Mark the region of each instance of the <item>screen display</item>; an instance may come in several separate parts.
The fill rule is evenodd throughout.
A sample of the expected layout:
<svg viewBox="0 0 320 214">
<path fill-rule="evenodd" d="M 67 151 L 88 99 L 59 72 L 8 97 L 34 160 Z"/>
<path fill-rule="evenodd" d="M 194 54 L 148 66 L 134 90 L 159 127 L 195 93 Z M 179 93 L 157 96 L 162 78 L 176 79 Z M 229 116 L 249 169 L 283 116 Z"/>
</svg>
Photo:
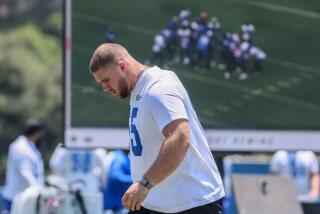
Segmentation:
<svg viewBox="0 0 320 214">
<path fill-rule="evenodd" d="M 197 0 L 164 0 L 152 1 L 142 0 L 138 1 L 120 0 L 93 0 L 89 3 L 84 0 L 79 0 L 71 2 L 71 35 L 70 42 L 71 46 L 70 127 L 116 128 L 128 128 L 129 100 L 121 101 L 103 92 L 89 72 L 89 63 L 94 50 L 101 44 L 107 41 L 113 41 L 126 47 L 131 55 L 139 61 L 150 66 L 155 65 L 176 72 L 188 92 L 199 119 L 205 129 L 224 130 L 259 130 L 316 131 L 320 129 L 320 93 L 318 93 L 320 78 L 320 44 L 319 39 L 320 5 L 318 1 L 306 0 L 302 1 L 294 0 L 286 1 L 266 0 L 262 2 L 257 0 Z"/>
</svg>

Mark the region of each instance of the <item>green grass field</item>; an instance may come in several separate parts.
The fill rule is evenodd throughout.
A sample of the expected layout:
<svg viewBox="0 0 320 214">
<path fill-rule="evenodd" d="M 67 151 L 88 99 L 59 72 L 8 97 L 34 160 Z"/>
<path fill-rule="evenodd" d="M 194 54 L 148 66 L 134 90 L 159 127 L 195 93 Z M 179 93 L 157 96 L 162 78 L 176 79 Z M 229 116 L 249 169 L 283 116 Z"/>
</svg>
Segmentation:
<svg viewBox="0 0 320 214">
<path fill-rule="evenodd" d="M 315 0 L 266 0 L 262 1 L 254 0 L 161 0 L 153 1 L 141 0 L 137 1 L 127 0 L 94 0 L 90 1 L 74 0 L 72 20 L 73 27 L 72 48 L 72 126 L 117 127 L 127 127 L 129 108 L 128 101 L 121 102 L 112 97 L 103 93 L 88 71 L 88 65 L 94 49 L 103 42 L 105 30 L 108 25 L 113 27 L 117 37 L 117 42 L 125 46 L 137 59 L 144 61 L 152 56 L 151 49 L 155 33 L 166 26 L 168 19 L 177 14 L 182 9 L 188 8 L 192 10 L 194 16 L 199 14 L 203 10 L 208 11 L 209 16 L 216 16 L 222 25 L 222 31 L 234 31 L 239 32 L 241 24 L 248 20 L 257 27 L 254 37 L 255 44 L 263 49 L 268 54 L 263 73 L 252 75 L 246 80 L 242 81 L 235 79 L 228 80 L 224 79 L 222 71 L 213 69 L 206 73 L 196 72 L 189 67 L 179 64 L 172 64 L 171 68 L 175 70 L 187 89 L 200 119 L 205 128 L 260 129 L 320 129 L 320 38 L 320 2 Z"/>
</svg>

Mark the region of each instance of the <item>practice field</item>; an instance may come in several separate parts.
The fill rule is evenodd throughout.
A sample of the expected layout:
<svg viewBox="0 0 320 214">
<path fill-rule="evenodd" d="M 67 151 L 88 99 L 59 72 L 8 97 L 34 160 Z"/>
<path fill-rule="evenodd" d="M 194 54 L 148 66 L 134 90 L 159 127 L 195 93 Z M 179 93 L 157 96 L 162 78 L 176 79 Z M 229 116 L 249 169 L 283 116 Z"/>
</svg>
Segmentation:
<svg viewBox="0 0 320 214">
<path fill-rule="evenodd" d="M 177 14 L 182 9 L 191 9 L 195 18 L 203 9 L 211 16 L 217 17 L 221 23 L 223 32 L 230 31 L 239 32 L 241 24 L 248 21 L 255 25 L 254 43 L 266 52 L 267 56 L 262 73 L 252 74 L 245 80 L 232 79 L 228 80 L 224 78 L 222 71 L 214 68 L 207 72 L 198 72 L 185 65 L 174 63 L 169 64 L 171 69 L 175 70 L 187 89 L 200 119 L 205 128 L 232 129 L 285 129 L 320 130 L 320 124 L 320 39 L 320 2 L 315 0 L 283 0 L 279 1 L 273 0 L 175 0 L 159 0 L 155 1 L 141 0 L 137 1 L 127 0 L 73 0 L 72 9 L 72 103 L 72 126 L 83 127 L 127 127 L 129 108 L 128 101 L 118 101 L 110 95 L 106 95 L 94 81 L 88 70 L 89 61 L 95 48 L 103 42 L 107 26 L 112 26 L 117 37 L 117 42 L 124 45 L 138 59 L 143 62 L 151 57 L 152 53 L 151 49 L 154 35 L 161 29 L 165 27 L 169 18 Z"/>
</svg>

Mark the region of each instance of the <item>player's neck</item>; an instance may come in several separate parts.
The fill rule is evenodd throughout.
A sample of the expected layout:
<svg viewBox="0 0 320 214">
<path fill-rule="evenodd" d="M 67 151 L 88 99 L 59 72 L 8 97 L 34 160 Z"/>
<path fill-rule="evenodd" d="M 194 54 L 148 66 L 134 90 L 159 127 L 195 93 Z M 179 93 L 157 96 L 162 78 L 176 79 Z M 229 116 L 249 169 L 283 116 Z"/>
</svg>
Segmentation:
<svg viewBox="0 0 320 214">
<path fill-rule="evenodd" d="M 137 63 L 135 69 L 134 69 L 136 72 L 132 74 L 134 75 L 132 79 L 133 79 L 132 87 L 131 88 L 131 92 L 134 89 L 140 77 L 149 67 L 146 66 L 140 63 Z"/>
</svg>

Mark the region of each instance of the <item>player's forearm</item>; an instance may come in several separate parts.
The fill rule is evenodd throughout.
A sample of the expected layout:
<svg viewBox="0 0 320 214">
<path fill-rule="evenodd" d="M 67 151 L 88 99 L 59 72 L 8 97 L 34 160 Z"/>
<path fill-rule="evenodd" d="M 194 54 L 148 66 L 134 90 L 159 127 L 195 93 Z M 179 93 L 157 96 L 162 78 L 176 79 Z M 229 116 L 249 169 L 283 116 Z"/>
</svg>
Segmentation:
<svg viewBox="0 0 320 214">
<path fill-rule="evenodd" d="M 152 185 L 156 185 L 170 175 L 180 164 L 183 160 L 188 150 L 189 146 L 189 135 L 179 132 L 173 134 L 166 139 L 163 144 L 156 160 L 145 174 L 144 176 Z"/>
<path fill-rule="evenodd" d="M 310 196 L 313 197 L 318 197 L 319 195 L 320 180 L 319 180 L 320 178 L 319 173 L 314 173 L 312 174 L 311 183 L 311 187 Z"/>
</svg>

